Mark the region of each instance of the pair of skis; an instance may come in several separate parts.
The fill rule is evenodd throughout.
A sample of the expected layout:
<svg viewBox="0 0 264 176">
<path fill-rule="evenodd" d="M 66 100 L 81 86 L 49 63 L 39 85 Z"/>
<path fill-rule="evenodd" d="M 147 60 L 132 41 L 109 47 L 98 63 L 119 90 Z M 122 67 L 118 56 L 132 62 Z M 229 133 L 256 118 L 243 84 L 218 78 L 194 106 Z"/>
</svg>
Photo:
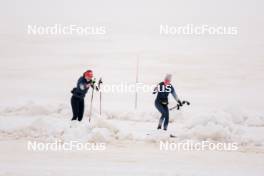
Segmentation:
<svg viewBox="0 0 264 176">
<path fill-rule="evenodd" d="M 103 82 L 102 83 L 102 78 L 100 78 L 98 82 L 98 85 L 96 86 L 94 85 L 96 80 L 94 78 L 93 82 L 93 86 L 91 98 L 90 105 L 89 120 L 90 123 L 92 114 L 93 103 L 93 99 L 94 89 L 96 88 L 98 92 L 99 90 L 99 113 L 101 117 L 102 103 L 102 93 L 100 89 L 100 87 Z"/>
</svg>

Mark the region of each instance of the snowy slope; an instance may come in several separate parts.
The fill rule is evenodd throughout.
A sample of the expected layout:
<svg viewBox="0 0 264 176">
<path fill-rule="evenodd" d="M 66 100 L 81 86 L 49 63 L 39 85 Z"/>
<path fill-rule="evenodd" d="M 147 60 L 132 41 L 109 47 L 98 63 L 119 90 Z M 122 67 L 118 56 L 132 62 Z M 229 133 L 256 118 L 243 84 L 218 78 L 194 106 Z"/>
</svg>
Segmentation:
<svg viewBox="0 0 264 176">
<path fill-rule="evenodd" d="M 134 0 L 129 2 L 120 0 L 112 1 L 71 1 L 23 1 L 9 0 L 0 4 L 0 18 L 2 22 L 0 29 L 0 78 L 1 82 L 0 101 L 0 176 L 61 175 L 99 175 L 202 176 L 262 176 L 264 172 L 264 108 L 263 104 L 264 96 L 263 9 L 263 4 L 260 0 L 252 1 L 230 1 L 224 0 L 217 2 L 206 0 L 202 3 L 194 0 L 188 1 L 150 1 Z M 170 111 L 170 123 L 167 132 L 155 130 L 160 115 L 154 106 L 155 96 L 150 92 L 138 92 L 138 109 L 134 109 L 135 93 L 102 93 L 102 116 L 99 116 L 99 95 L 96 91 L 94 95 L 92 122 L 88 122 L 91 92 L 88 92 L 85 102 L 85 114 L 83 122 L 74 124 L 69 121 L 72 117 L 70 104 L 71 90 L 82 73 L 88 69 L 92 69 L 96 78 L 103 77 L 104 86 L 116 84 L 135 84 L 137 59 L 139 57 L 139 82 L 150 85 L 156 84 L 163 80 L 166 73 L 170 73 L 174 76 L 172 82 L 180 99 L 190 101 L 192 106 L 186 106 L 179 110 Z M 106 25 L 107 35 L 102 37 L 64 36 L 34 36 L 26 34 L 26 25 L 33 24 L 51 25 L 55 23 L 85 25 L 99 24 Z M 235 26 L 239 27 L 239 36 L 162 36 L 159 32 L 160 23 L 170 25 L 201 24 Z M 51 142 L 59 140 L 65 143 L 70 141 L 91 142 L 105 142 L 108 147 L 105 151 L 91 151 L 29 152 L 26 147 L 28 141 Z M 180 142 L 190 141 L 199 142 L 206 140 L 211 142 L 236 143 L 240 148 L 236 151 L 196 151 L 164 152 L 159 150 L 159 141 Z M 176 104 L 170 99 L 170 108 Z M 176 138 L 169 138 L 170 133 Z"/>
</svg>

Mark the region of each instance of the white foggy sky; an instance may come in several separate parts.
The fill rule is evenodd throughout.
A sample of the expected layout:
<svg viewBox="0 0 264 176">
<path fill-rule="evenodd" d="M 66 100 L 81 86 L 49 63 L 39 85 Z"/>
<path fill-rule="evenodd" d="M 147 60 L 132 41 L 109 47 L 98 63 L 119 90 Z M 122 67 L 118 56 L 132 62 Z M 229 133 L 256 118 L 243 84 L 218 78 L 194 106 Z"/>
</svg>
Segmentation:
<svg viewBox="0 0 264 176">
<path fill-rule="evenodd" d="M 237 26 L 239 29 L 239 35 L 234 37 L 227 38 L 216 38 L 216 41 L 206 39 L 204 46 L 209 42 L 214 43 L 223 47 L 227 45 L 253 46 L 258 48 L 257 51 L 264 46 L 264 38 L 262 32 L 264 31 L 263 22 L 263 10 L 264 4 L 262 0 L 247 0 L 243 1 L 239 0 L 204 0 L 200 1 L 194 0 L 184 0 L 180 1 L 176 0 L 135 0 L 131 1 L 119 0 L 98 0 L 94 1 L 88 0 L 24 0 L 9 0 L 7 1 L 1 0 L 0 11 L 0 19 L 2 23 L 0 27 L 0 34 L 5 35 L 26 35 L 27 24 L 34 24 L 51 25 L 56 23 L 61 24 L 75 24 L 80 25 L 99 24 L 106 25 L 111 35 L 133 37 L 138 36 L 140 40 L 142 36 L 155 41 L 155 37 L 159 37 L 159 24 L 165 24 L 174 25 L 199 24 L 219 25 L 228 26 Z M 191 40 L 192 44 L 196 42 L 200 44 L 200 39 L 198 42 L 194 36 L 194 40 L 189 38 L 172 39 L 174 43 L 179 45 L 187 43 Z M 161 41 L 160 45 L 165 45 Z"/>
<path fill-rule="evenodd" d="M 133 32 L 133 28 L 142 28 L 142 29 L 160 25 L 161 24 L 186 24 L 190 23 L 199 24 L 241 25 L 245 26 L 250 25 L 262 27 L 263 25 L 263 8 L 264 3 L 260 0 L 248 0 L 244 1 L 234 0 L 223 0 L 219 1 L 211 0 L 204 0 L 200 1 L 194 0 L 187 0 L 183 1 L 171 0 L 148 1 L 140 0 L 127 1 L 123 0 L 99 0 L 95 1 L 75 0 L 22 0 L 12 0 L 4 1 L 2 0 L 0 8 L 0 16 L 2 23 L 1 31 L 3 32 L 19 31 L 23 25 L 32 24 L 50 24 L 57 23 L 66 24 L 68 23 L 79 24 L 102 23 L 109 24 L 119 32 L 122 32 L 122 27 L 129 26 Z"/>
</svg>

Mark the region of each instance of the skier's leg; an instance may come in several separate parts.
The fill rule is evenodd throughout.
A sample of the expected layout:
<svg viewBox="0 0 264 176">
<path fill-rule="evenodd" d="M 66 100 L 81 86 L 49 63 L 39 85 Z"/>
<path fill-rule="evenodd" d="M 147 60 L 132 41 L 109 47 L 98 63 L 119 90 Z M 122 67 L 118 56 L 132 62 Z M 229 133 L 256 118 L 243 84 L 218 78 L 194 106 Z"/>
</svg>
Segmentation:
<svg viewBox="0 0 264 176">
<path fill-rule="evenodd" d="M 78 120 L 81 121 L 83 117 L 84 111 L 84 99 L 80 99 L 79 104 L 79 109 Z"/>
<path fill-rule="evenodd" d="M 162 105 L 157 101 L 155 101 L 155 106 L 161 114 L 160 121 L 159 119 L 158 129 L 161 129 L 161 127 L 165 117 L 164 114 L 164 109 Z"/>
<path fill-rule="evenodd" d="M 159 121 L 157 129 L 161 129 L 162 125 L 164 119 L 162 115 Z"/>
<path fill-rule="evenodd" d="M 71 101 L 72 112 L 73 114 L 72 120 L 76 120 L 78 116 L 78 108 L 79 110 L 78 106 L 78 102 L 77 98 L 76 98 L 72 96 Z"/>
<path fill-rule="evenodd" d="M 169 111 L 168 106 L 164 106 L 164 114 L 165 118 L 164 123 L 164 130 L 167 130 L 168 125 L 169 121 Z"/>
</svg>

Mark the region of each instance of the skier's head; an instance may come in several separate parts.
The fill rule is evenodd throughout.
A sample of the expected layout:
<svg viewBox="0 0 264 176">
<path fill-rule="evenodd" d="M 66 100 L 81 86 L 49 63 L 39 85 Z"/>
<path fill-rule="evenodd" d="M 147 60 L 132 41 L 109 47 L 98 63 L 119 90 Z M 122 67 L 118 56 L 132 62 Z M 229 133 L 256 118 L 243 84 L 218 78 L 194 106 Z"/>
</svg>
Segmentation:
<svg viewBox="0 0 264 176">
<path fill-rule="evenodd" d="M 84 76 L 86 80 L 91 80 L 93 78 L 93 74 L 92 70 L 86 70 L 88 71 L 84 72 L 83 76 Z"/>
<path fill-rule="evenodd" d="M 165 85 L 169 85 L 171 83 L 172 75 L 171 74 L 167 74 L 165 77 L 164 82 Z"/>
</svg>

